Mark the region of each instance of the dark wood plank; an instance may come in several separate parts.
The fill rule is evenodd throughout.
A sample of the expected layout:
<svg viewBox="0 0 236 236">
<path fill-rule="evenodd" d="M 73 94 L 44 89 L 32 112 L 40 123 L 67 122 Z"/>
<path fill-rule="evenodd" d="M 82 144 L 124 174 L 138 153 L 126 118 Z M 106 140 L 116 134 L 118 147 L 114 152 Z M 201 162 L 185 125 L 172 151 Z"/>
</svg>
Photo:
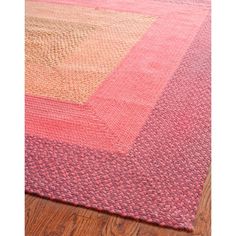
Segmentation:
<svg viewBox="0 0 236 236">
<path fill-rule="evenodd" d="M 101 236 L 178 236 L 211 236 L 211 175 L 209 174 L 205 184 L 202 197 L 195 222 L 195 228 L 193 232 L 180 231 L 166 228 L 134 220 L 124 218 L 117 216 L 88 209 L 82 207 L 78 207 L 43 199 L 32 195 L 26 194 L 25 209 L 25 222 L 26 236 Z"/>
</svg>

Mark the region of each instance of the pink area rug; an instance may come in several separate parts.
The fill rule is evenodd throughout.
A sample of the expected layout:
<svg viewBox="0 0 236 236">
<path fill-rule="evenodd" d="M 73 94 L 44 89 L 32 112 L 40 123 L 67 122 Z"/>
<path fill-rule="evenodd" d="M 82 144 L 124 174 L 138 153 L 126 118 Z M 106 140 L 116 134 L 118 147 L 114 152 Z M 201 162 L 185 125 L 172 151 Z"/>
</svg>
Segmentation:
<svg viewBox="0 0 236 236">
<path fill-rule="evenodd" d="M 210 68 L 211 64 L 210 29 L 210 1 L 206 0 L 129 0 L 125 1 L 113 0 L 109 1 L 65 0 L 36 0 L 26 2 L 26 97 L 25 101 L 26 139 L 25 147 L 26 157 L 26 191 L 44 197 L 113 213 L 169 227 L 192 230 L 198 204 L 211 161 L 210 132 L 211 91 Z"/>
</svg>

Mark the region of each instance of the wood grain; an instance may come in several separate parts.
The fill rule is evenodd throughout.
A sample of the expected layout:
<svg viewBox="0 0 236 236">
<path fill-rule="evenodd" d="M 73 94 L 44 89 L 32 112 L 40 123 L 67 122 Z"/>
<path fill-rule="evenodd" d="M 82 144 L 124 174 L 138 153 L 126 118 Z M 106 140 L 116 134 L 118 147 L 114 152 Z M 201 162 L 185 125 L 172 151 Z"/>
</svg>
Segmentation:
<svg viewBox="0 0 236 236">
<path fill-rule="evenodd" d="M 162 227 L 130 219 L 122 218 L 122 217 L 80 207 L 73 206 L 40 198 L 32 195 L 26 194 L 25 203 L 25 224 L 26 236 L 211 236 L 211 174 L 209 173 L 205 183 L 202 197 L 196 217 L 194 231 L 190 232 L 180 231 Z"/>
</svg>

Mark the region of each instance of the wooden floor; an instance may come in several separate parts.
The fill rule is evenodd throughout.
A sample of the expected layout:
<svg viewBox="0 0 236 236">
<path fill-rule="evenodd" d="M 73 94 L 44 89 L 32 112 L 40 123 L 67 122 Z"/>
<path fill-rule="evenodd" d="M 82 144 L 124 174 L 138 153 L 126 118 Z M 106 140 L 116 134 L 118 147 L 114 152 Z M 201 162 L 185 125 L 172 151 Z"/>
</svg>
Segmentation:
<svg viewBox="0 0 236 236">
<path fill-rule="evenodd" d="M 26 236 L 81 236 L 194 236 L 211 236 L 211 178 L 209 174 L 205 184 L 203 194 L 195 222 L 195 227 L 194 232 L 189 233 L 187 232 L 174 230 L 158 226 L 116 216 L 87 209 L 81 207 L 77 207 L 44 199 L 27 194 L 26 195 L 25 220 Z"/>
</svg>

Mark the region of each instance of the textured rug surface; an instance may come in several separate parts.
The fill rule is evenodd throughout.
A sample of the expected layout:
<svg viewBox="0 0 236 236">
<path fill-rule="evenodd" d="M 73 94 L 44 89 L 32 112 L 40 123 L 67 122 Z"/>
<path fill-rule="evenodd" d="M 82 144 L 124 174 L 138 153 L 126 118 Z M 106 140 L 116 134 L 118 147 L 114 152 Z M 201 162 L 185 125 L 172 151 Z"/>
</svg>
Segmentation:
<svg viewBox="0 0 236 236">
<path fill-rule="evenodd" d="M 106 211 L 174 228 L 192 229 L 196 212 L 210 164 L 210 95 L 210 68 L 211 64 L 210 29 L 210 0 L 128 0 L 124 1 L 114 0 L 109 1 L 67 0 L 39 0 L 26 2 L 26 25 L 25 42 L 26 80 L 25 84 L 26 156 L 26 191 L 41 196 L 69 203 Z"/>
</svg>

